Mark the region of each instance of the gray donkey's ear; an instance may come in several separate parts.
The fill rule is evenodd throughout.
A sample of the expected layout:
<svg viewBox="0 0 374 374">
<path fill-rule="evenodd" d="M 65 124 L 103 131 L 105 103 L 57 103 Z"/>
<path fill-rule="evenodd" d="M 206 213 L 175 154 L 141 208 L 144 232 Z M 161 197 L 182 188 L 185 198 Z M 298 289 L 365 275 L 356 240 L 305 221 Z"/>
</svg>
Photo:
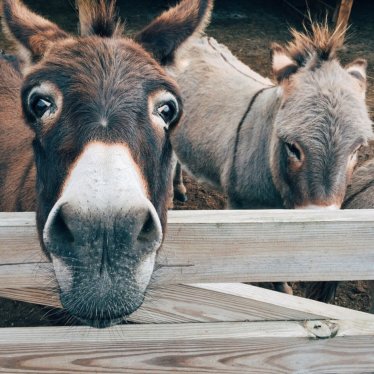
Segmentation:
<svg viewBox="0 0 374 374">
<path fill-rule="evenodd" d="M 366 76 L 367 65 L 368 65 L 366 60 L 364 59 L 357 59 L 352 62 L 352 63 L 348 64 L 345 68 L 350 75 L 355 78 L 356 78 L 359 84 L 359 86 L 363 91 L 364 96 L 366 92 L 366 86 L 367 78 L 366 80 L 367 74 Z"/>
<path fill-rule="evenodd" d="M 279 83 L 289 78 L 293 74 L 297 72 L 298 68 L 297 63 L 290 57 L 285 49 L 280 45 L 276 43 L 272 43 L 271 47 L 272 67 L 273 73 L 275 77 Z"/>
<path fill-rule="evenodd" d="M 345 67 L 348 72 L 353 76 L 358 79 L 362 81 L 366 81 L 367 61 L 368 60 L 362 59 L 356 59 Z"/>
</svg>

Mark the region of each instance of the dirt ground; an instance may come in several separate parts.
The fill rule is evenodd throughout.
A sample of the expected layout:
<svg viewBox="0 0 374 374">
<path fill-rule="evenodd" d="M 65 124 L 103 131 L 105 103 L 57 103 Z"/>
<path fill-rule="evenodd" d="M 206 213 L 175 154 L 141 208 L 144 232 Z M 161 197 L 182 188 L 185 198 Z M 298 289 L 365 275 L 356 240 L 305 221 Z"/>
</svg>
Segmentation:
<svg viewBox="0 0 374 374">
<path fill-rule="evenodd" d="M 271 42 L 284 42 L 289 40 L 288 28 L 292 26 L 300 29 L 303 20 L 299 12 L 305 14 L 307 10 L 304 0 L 296 0 L 290 1 L 297 6 L 298 11 L 292 9 L 280 0 L 217 0 L 211 26 L 208 30 L 208 34 L 214 36 L 220 42 L 225 44 L 244 62 L 265 76 L 270 76 L 270 63 L 269 46 Z M 356 1 L 352 13 L 348 42 L 341 54 L 342 62 L 347 63 L 359 57 L 367 58 L 369 64 L 368 73 L 368 104 L 371 115 L 374 120 L 374 22 L 374 1 Z M 0 326 L 23 326 L 72 324 L 65 315 L 42 307 L 0 299 Z M 176 1 L 148 0 L 118 0 L 123 17 L 127 19 L 127 29 L 130 33 L 137 30 L 155 15 Z M 223 209 L 225 205 L 225 197 L 206 186 L 198 184 L 191 177 L 186 176 L 185 180 L 188 193 L 188 202 L 182 204 L 175 201 L 175 209 Z M 71 1 L 63 2 L 59 1 L 43 2 L 36 0 L 26 0 L 27 4 L 54 20 L 69 31 L 74 31 L 77 21 Z M 363 311 L 368 311 L 369 300 L 365 282 L 347 282 L 340 284 L 335 304 Z M 374 144 L 361 152 L 360 162 L 374 157 Z M 310 8 L 313 18 L 323 18 L 326 12 L 326 7 Z M 293 284 L 296 294 L 302 295 L 305 287 L 303 283 Z M 13 47 L 0 37 L 0 47 L 8 50 Z M 335 6 L 336 0 L 324 0 L 331 6 Z M 315 5 L 316 1 L 309 1 L 310 6 Z M 264 286 L 271 287 L 270 283 Z"/>
</svg>

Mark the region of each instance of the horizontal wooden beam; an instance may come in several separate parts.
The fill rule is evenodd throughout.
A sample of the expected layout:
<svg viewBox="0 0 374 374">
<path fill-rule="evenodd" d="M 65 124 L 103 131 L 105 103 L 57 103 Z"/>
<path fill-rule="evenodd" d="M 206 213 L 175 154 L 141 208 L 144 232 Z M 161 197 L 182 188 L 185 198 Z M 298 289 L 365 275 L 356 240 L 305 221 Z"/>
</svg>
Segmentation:
<svg viewBox="0 0 374 374">
<path fill-rule="evenodd" d="M 170 286 L 149 290 L 141 308 L 126 319 L 129 321 L 139 323 L 173 323 L 206 322 L 236 322 L 278 320 L 300 320 L 298 321 L 325 319 L 374 320 L 374 315 L 320 302 L 240 283 L 228 283 L 222 284 L 216 283 L 214 284 L 170 285 Z M 57 294 L 43 290 L 23 289 L 19 290 L 5 289 L 0 289 L 0 297 L 6 297 L 12 299 L 56 307 L 61 307 Z"/>
<path fill-rule="evenodd" d="M 328 212 L 276 210 L 278 211 L 173 211 L 169 213 L 168 230 L 163 247 L 158 256 L 158 262 L 152 282 L 153 285 L 162 285 L 186 283 L 243 282 L 280 281 L 345 280 L 374 279 L 374 210 L 352 210 Z M 24 288 L 45 289 L 53 285 L 54 280 L 51 266 L 40 250 L 35 229 L 34 215 L 30 213 L 0 213 L 0 288 L 20 289 Z"/>
<path fill-rule="evenodd" d="M 371 373 L 374 366 L 374 322 L 364 321 L 317 321 L 301 322 L 289 321 L 287 322 L 267 322 L 149 325 L 134 325 L 120 326 L 100 331 L 83 327 L 10 328 L 0 330 L 0 371 L 9 373 L 18 372 L 57 372 L 61 373 L 88 372 L 111 373 L 115 372 L 190 373 L 301 373 Z"/>
</svg>

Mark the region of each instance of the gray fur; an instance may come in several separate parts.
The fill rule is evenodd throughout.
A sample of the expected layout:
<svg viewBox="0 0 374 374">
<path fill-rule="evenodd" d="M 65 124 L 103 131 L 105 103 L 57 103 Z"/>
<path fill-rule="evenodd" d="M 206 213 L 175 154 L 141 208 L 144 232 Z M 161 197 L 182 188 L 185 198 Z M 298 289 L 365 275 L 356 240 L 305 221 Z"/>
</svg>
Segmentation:
<svg viewBox="0 0 374 374">
<path fill-rule="evenodd" d="M 352 183 L 348 187 L 347 192 L 343 206 L 344 209 L 374 209 L 374 159 L 368 161 L 355 171 L 353 175 Z"/>
<path fill-rule="evenodd" d="M 295 73 L 275 86 L 267 79 L 263 78 L 236 59 L 228 50 L 213 39 L 204 37 L 191 39 L 178 53 L 172 72 L 182 89 L 185 112 L 184 119 L 173 134 L 172 141 L 178 159 L 198 179 L 209 183 L 229 195 L 229 206 L 235 208 L 291 208 L 312 205 L 341 205 L 345 192 L 350 172 L 347 168 L 349 158 L 356 148 L 365 143 L 372 135 L 371 123 L 365 103 L 362 80 L 358 79 L 334 58 L 316 63 L 316 56 L 310 56 L 311 62 L 299 67 Z M 287 168 L 288 158 L 283 141 L 300 144 L 306 156 L 302 170 L 294 177 Z M 258 94 L 240 129 L 237 140 L 238 126 L 255 94 Z"/>
</svg>

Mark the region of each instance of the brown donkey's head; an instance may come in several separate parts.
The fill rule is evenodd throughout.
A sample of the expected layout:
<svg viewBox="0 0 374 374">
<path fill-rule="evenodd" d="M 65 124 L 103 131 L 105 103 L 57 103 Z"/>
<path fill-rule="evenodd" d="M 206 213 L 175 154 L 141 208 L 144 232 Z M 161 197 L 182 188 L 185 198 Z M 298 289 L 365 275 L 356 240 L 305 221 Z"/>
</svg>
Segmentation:
<svg viewBox="0 0 374 374">
<path fill-rule="evenodd" d="M 281 107 L 276 117 L 271 149 L 271 164 L 274 181 L 288 208 L 339 208 L 342 204 L 346 188 L 357 160 L 357 151 L 372 135 L 371 123 L 365 103 L 366 79 L 366 60 L 357 60 L 345 67 L 341 66 L 335 55 L 341 39 L 339 28 L 332 34 L 327 27 L 313 24 L 311 34 L 303 34 L 292 30 L 294 40 L 286 47 L 273 45 L 273 69 L 279 84 Z"/>
<path fill-rule="evenodd" d="M 4 24 L 6 30 L 16 41 L 30 65 L 26 70 L 21 94 L 24 117 L 36 135 L 33 143 L 37 170 L 37 223 L 42 245 L 52 261 L 60 289 L 61 302 L 70 313 L 90 325 L 102 327 L 115 323 L 138 308 L 141 304 L 153 270 L 157 251 L 161 244 L 166 224 L 167 206 L 171 191 L 171 150 L 169 135 L 181 116 L 182 105 L 176 84 L 165 73 L 161 66 L 173 61 L 175 51 L 186 39 L 201 28 L 210 12 L 211 4 L 210 0 L 186 0 L 163 14 L 137 35 L 136 41 L 123 37 L 123 28 L 116 16 L 114 1 L 79 1 L 81 37 L 75 37 L 67 34 L 54 24 L 33 13 L 17 0 L 4 0 Z"/>
</svg>

